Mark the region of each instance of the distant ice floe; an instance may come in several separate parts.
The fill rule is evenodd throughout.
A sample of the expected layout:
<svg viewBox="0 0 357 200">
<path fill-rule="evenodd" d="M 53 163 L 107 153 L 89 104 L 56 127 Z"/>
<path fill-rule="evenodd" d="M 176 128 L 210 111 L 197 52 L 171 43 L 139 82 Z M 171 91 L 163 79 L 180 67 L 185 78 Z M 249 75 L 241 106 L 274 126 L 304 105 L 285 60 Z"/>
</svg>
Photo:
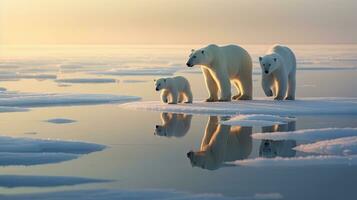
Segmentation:
<svg viewBox="0 0 357 200">
<path fill-rule="evenodd" d="M 314 143 L 308 144 L 303 144 L 296 147 L 293 149 L 295 150 L 304 152 L 309 153 L 324 154 L 329 155 L 353 155 L 357 154 L 357 136 L 354 136 L 350 137 L 344 137 L 336 139 L 327 140 L 319 141 Z"/>
<path fill-rule="evenodd" d="M 315 156 L 297 157 L 287 158 L 277 157 L 272 159 L 268 158 L 255 158 L 251 159 L 239 160 L 229 163 L 238 166 L 261 167 L 298 167 L 318 165 L 357 165 L 357 155 L 349 156 L 342 156 L 326 155 L 323 155 L 319 156 Z"/>
<path fill-rule="evenodd" d="M 0 136 L 0 166 L 21 165 L 26 165 L 24 166 L 33 165 L 56 163 L 71 160 L 80 157 L 81 155 L 103 150 L 106 147 L 103 145 L 91 143 L 75 141 L 67 141 L 44 139 L 20 138 L 11 137 L 7 136 Z"/>
<path fill-rule="evenodd" d="M 357 128 L 325 128 L 321 129 L 310 129 L 300 130 L 288 132 L 282 132 L 260 133 L 251 134 L 254 139 L 277 140 L 291 140 L 310 141 L 314 141 L 325 140 L 334 139 L 338 138 L 345 137 L 357 136 Z"/>
<path fill-rule="evenodd" d="M 57 77 L 57 75 L 56 74 L 52 74 L 34 73 L 26 73 L 8 72 L 1 72 L 0 75 L 0 81 L 14 81 L 22 79 L 38 79 L 42 80 L 51 79 L 56 79 Z"/>
<path fill-rule="evenodd" d="M 116 79 L 108 78 L 67 78 L 65 79 L 57 79 L 56 82 L 61 83 L 92 83 L 115 83 L 116 81 Z"/>
<path fill-rule="evenodd" d="M 124 102 L 138 100 L 140 99 L 140 97 L 130 96 L 117 95 L 103 94 L 57 94 L 55 93 L 51 94 L 31 93 L 9 92 L 0 92 L 0 111 L 4 107 L 5 111 L 7 106 L 9 111 L 13 110 L 15 111 L 19 108 L 10 108 L 13 107 L 37 107 L 60 106 L 83 105 L 99 104 L 103 104 Z"/>
<path fill-rule="evenodd" d="M 0 187 L 12 188 L 19 187 L 46 187 L 65 186 L 69 186 L 81 184 L 96 183 L 110 182 L 110 180 L 95 179 L 89 178 L 78 177 L 64 176 L 42 176 L 22 175 L 0 175 Z M 0 198 L 3 199 L 1 194 Z"/>
<path fill-rule="evenodd" d="M 156 189 L 140 189 L 132 190 L 110 189 L 94 189 L 90 190 L 59 191 L 55 192 L 23 194 L 7 195 L 0 195 L 2 200 L 18 200 L 27 199 L 46 200 L 50 199 L 55 200 L 86 200 L 90 199 L 101 200 L 141 199 L 148 200 L 173 200 L 171 199 L 180 200 L 197 200 L 201 199 L 210 200 L 247 200 L 270 199 L 281 199 L 284 197 L 279 193 L 258 193 L 251 196 L 244 196 L 226 197 L 220 194 L 212 194 L 208 193 L 200 194 L 195 194 L 184 192 L 172 190 Z"/>
<path fill-rule="evenodd" d="M 106 71 L 92 72 L 91 73 L 91 74 L 104 75 L 123 76 L 170 76 L 172 75 L 180 69 L 179 67 L 145 67 L 141 68 L 119 68 Z"/>
<path fill-rule="evenodd" d="M 251 115 L 240 115 L 233 117 L 230 119 L 226 121 L 221 121 L 220 124 L 235 126 L 272 126 L 278 124 L 286 124 L 291 121 L 295 121 L 295 118 L 284 117 L 273 115 L 253 114 Z"/>
<path fill-rule="evenodd" d="M 357 98 L 320 97 L 316 98 L 300 98 L 294 101 L 275 101 L 271 99 L 257 99 L 250 101 L 215 102 L 211 103 L 199 101 L 196 101 L 192 104 L 178 104 L 174 105 L 170 104 L 165 104 L 158 101 L 134 102 L 122 104 L 121 107 L 129 109 L 155 111 L 168 112 L 192 114 L 221 115 L 255 114 L 274 115 L 286 116 L 293 115 L 314 115 L 337 114 L 357 114 Z"/>
<path fill-rule="evenodd" d="M 75 120 L 63 118 L 55 118 L 51 119 L 45 121 L 47 122 L 57 124 L 62 124 L 73 123 L 77 121 Z"/>
<path fill-rule="evenodd" d="M 133 79 L 129 79 L 127 80 L 123 80 L 119 82 L 126 83 L 138 83 L 149 82 L 146 80 Z"/>
</svg>

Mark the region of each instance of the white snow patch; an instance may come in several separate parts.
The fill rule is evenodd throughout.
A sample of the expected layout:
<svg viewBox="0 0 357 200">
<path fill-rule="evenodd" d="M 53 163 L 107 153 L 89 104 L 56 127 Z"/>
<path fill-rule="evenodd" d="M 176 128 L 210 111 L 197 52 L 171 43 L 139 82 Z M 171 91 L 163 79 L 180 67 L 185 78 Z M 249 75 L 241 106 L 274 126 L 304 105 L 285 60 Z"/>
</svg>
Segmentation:
<svg viewBox="0 0 357 200">
<path fill-rule="evenodd" d="M 61 124 L 72 123 L 76 122 L 76 120 L 61 118 L 54 118 L 52 119 L 46 120 L 46 122 L 58 124 Z"/>
<path fill-rule="evenodd" d="M 106 147 L 103 145 L 91 143 L 75 141 L 47 140 L 42 139 L 22 138 L 17 138 L 5 136 L 0 136 L 0 166 L 19 165 L 34 165 L 60 162 L 75 159 L 81 155 L 103 150 Z"/>
<path fill-rule="evenodd" d="M 322 97 L 324 98 L 301 98 L 294 101 L 275 101 L 271 99 L 259 99 L 248 101 L 217 102 L 208 102 L 196 101 L 192 104 L 178 104 L 174 105 L 170 104 L 165 104 L 158 101 L 135 102 L 122 104 L 121 107 L 130 109 L 141 110 L 168 112 L 194 114 L 219 115 L 255 114 L 278 115 L 283 115 L 287 116 L 292 115 L 312 115 L 335 114 L 357 114 L 357 98 Z"/>
<path fill-rule="evenodd" d="M 52 94 L 30 93 L 6 92 L 0 92 L 0 111 L 4 107 L 38 107 L 57 106 L 61 106 L 80 105 L 103 104 L 124 102 L 138 100 L 140 99 L 140 97 L 130 96 L 117 95 L 103 94 L 58 94 L 54 93 Z M 8 110 L 17 110 L 17 108 L 8 108 Z"/>
<path fill-rule="evenodd" d="M 65 79 L 57 79 L 56 82 L 63 83 L 115 83 L 116 81 L 116 79 L 108 78 L 69 78 Z"/>
<path fill-rule="evenodd" d="M 281 140 L 292 140 L 309 141 L 313 141 L 326 140 L 339 138 L 344 137 L 357 136 L 357 128 L 325 128 L 321 129 L 307 129 L 288 132 L 280 132 L 260 133 L 251 134 L 254 139 Z"/>
<path fill-rule="evenodd" d="M 0 187 L 12 188 L 17 187 L 44 187 L 65 186 L 93 183 L 98 183 L 109 182 L 110 180 L 95 179 L 89 178 L 78 177 L 62 176 L 43 176 L 21 175 L 0 175 Z M 2 196 L 0 195 L 0 196 L 2 200 Z"/>
<path fill-rule="evenodd" d="M 286 124 L 291 121 L 292 121 L 296 120 L 294 118 L 284 117 L 273 115 L 253 114 L 251 115 L 239 115 L 232 118 L 226 121 L 221 121 L 220 123 L 225 125 L 238 126 L 270 126 L 278 124 Z"/>
<path fill-rule="evenodd" d="M 330 155 L 350 155 L 357 154 L 357 136 L 354 136 L 350 137 L 345 137 L 336 139 L 319 141 L 311 144 L 303 144 L 298 146 L 294 148 L 295 150 L 304 152 L 309 153 L 325 154 Z"/>
<path fill-rule="evenodd" d="M 270 166 L 274 167 L 277 166 L 298 167 L 318 165 L 356 165 L 357 163 L 357 155 L 351 156 L 342 156 L 326 155 L 322 155 L 320 156 L 315 156 L 297 157 L 287 158 L 277 157 L 272 159 L 268 158 L 263 158 L 261 157 L 252 159 L 238 160 L 230 163 L 228 164 L 233 164 L 239 166 L 262 167 Z"/>
</svg>

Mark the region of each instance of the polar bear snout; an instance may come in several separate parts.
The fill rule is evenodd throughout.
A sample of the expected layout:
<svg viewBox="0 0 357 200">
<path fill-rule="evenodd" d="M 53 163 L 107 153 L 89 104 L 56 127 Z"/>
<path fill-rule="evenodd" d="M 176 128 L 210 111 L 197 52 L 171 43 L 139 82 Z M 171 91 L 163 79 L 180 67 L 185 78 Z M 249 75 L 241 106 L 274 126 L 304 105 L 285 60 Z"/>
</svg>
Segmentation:
<svg viewBox="0 0 357 200">
<path fill-rule="evenodd" d="M 189 62 L 186 63 L 187 67 L 193 67 L 193 65 Z"/>
<path fill-rule="evenodd" d="M 266 70 L 264 71 L 266 75 L 267 74 L 269 73 L 269 70 Z"/>
<path fill-rule="evenodd" d="M 191 151 L 187 153 L 186 156 L 191 159 L 193 157 L 194 153 L 195 152 Z"/>
<path fill-rule="evenodd" d="M 161 90 L 157 87 L 154 89 L 157 91 Z"/>
</svg>

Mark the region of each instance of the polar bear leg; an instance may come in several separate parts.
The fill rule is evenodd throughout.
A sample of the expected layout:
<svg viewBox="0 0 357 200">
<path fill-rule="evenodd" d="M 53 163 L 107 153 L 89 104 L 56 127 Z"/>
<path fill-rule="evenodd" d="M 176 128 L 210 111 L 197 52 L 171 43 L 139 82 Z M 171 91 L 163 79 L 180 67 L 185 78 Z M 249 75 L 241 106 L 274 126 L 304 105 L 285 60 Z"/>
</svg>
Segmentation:
<svg viewBox="0 0 357 200">
<path fill-rule="evenodd" d="M 234 100 L 238 99 L 242 94 L 242 93 L 239 86 L 239 82 L 235 80 L 233 81 L 235 88 L 236 86 L 237 94 L 238 95 L 235 95 L 231 98 Z"/>
<path fill-rule="evenodd" d="M 171 93 L 167 90 L 163 90 L 161 93 L 161 99 L 163 103 L 168 103 L 169 98 L 168 100 L 168 98 L 170 94 Z"/>
<path fill-rule="evenodd" d="M 169 101 L 169 104 L 177 104 L 179 96 L 179 93 L 177 89 L 172 89 L 171 92 L 171 101 Z"/>
<path fill-rule="evenodd" d="M 284 99 L 286 95 L 287 88 L 288 82 L 287 82 L 288 77 L 284 75 L 280 75 L 282 76 L 277 76 L 276 78 L 278 86 L 277 92 L 277 96 L 273 99 L 276 100 L 284 100 Z"/>
<path fill-rule="evenodd" d="M 231 99 L 231 85 L 230 80 L 226 73 L 223 72 L 219 70 L 215 71 L 213 71 L 213 75 L 215 76 L 218 83 L 218 87 L 220 91 L 221 94 L 219 100 L 217 101 L 230 101 Z M 222 65 L 221 67 L 223 67 Z M 220 69 L 219 67 L 218 69 Z"/>
<path fill-rule="evenodd" d="M 181 103 L 183 102 L 185 97 L 184 93 L 179 93 L 178 102 Z"/>
<path fill-rule="evenodd" d="M 183 93 L 186 98 L 186 102 L 184 103 L 192 103 L 193 101 L 193 97 L 191 89 L 189 88 L 190 89 L 186 89 L 188 90 L 184 92 L 186 93 Z"/>
<path fill-rule="evenodd" d="M 269 97 L 274 95 L 274 93 L 272 89 L 274 86 L 274 80 L 272 75 L 266 76 L 263 75 L 262 78 L 262 82 L 261 82 L 263 90 L 265 94 L 265 95 Z"/>
<path fill-rule="evenodd" d="M 213 78 L 212 75 L 208 69 L 202 68 L 207 89 L 208 89 L 209 94 L 209 98 L 205 100 L 208 102 L 218 101 L 218 87 L 216 82 Z"/>
<path fill-rule="evenodd" d="M 204 151 L 209 144 L 211 140 L 212 137 L 216 131 L 218 127 L 218 117 L 216 116 L 209 116 L 205 131 L 205 133 L 202 139 L 200 149 L 202 151 Z"/>
<path fill-rule="evenodd" d="M 239 89 L 241 93 L 237 100 L 251 100 L 252 98 L 252 78 L 246 77 L 243 78 L 243 77 L 238 76 L 238 80 L 237 78 L 236 81 L 238 84 Z M 242 78 L 244 79 L 241 79 Z"/>
<path fill-rule="evenodd" d="M 289 78 L 288 83 L 288 88 L 286 100 L 295 100 L 295 96 L 296 84 L 296 77 L 295 73 L 293 73 L 289 75 L 288 80 Z"/>
</svg>

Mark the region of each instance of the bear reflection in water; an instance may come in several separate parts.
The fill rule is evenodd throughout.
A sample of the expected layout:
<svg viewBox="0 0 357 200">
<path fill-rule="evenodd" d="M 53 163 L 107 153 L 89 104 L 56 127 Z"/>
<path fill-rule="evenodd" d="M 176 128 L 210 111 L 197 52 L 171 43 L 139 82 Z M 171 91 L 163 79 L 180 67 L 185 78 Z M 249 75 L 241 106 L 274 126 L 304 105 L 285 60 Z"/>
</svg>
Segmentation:
<svg viewBox="0 0 357 200">
<path fill-rule="evenodd" d="M 280 140 L 276 141 L 270 140 L 262 140 L 259 151 L 259 156 L 262 157 L 270 158 L 279 157 L 293 157 L 296 155 L 296 151 L 292 149 L 296 146 L 296 141 L 294 140 Z M 280 132 L 295 131 L 295 121 L 292 121 L 287 124 L 277 125 L 267 127 L 263 127 L 262 130 L 263 133 L 270 132 Z"/>
<path fill-rule="evenodd" d="M 221 167 L 222 163 L 232 161 L 239 160 L 247 158 L 250 154 L 252 150 L 252 140 L 251 136 L 252 132 L 252 127 L 239 127 L 237 126 L 233 127 L 226 125 L 219 124 L 219 118 L 216 116 L 210 116 L 207 123 L 205 133 L 203 138 L 201 144 L 200 150 L 196 152 L 192 151 L 188 152 L 187 156 L 190 160 L 192 166 L 196 166 L 200 167 L 204 169 L 213 170 L 217 169 Z"/>
<path fill-rule="evenodd" d="M 169 113 L 161 113 L 161 117 L 162 125 L 156 125 L 154 134 L 159 136 L 174 137 L 182 137 L 187 133 L 190 128 L 191 123 L 192 115 L 183 114 Z"/>
</svg>

